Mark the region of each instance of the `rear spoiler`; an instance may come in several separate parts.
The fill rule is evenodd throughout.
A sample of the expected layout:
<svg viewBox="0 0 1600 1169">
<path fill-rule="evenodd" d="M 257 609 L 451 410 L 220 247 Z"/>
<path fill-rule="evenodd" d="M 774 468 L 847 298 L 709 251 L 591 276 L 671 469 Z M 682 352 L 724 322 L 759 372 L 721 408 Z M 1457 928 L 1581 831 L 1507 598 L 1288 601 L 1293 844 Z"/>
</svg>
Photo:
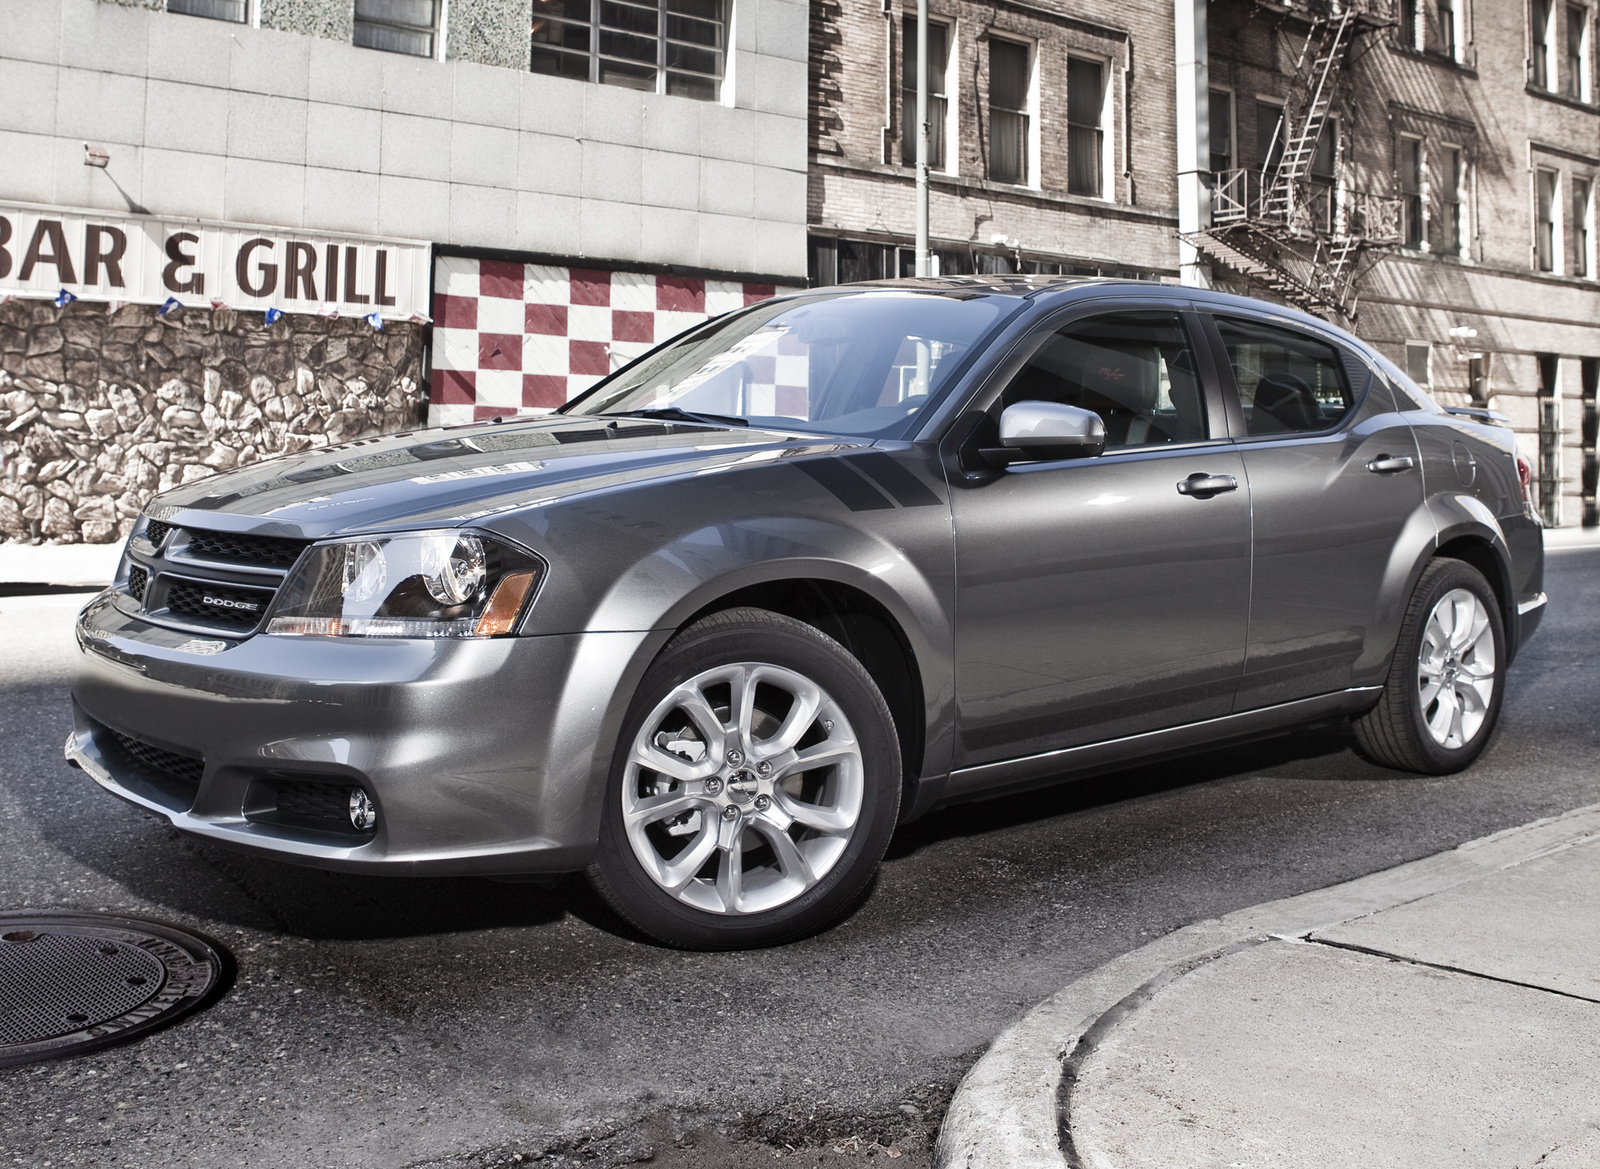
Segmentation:
<svg viewBox="0 0 1600 1169">
<path fill-rule="evenodd" d="M 1509 425 L 1510 419 L 1505 415 L 1499 412 L 1481 408 L 1454 406 L 1446 406 L 1441 408 L 1449 414 L 1471 417 L 1486 422 L 1504 425 Z"/>
</svg>

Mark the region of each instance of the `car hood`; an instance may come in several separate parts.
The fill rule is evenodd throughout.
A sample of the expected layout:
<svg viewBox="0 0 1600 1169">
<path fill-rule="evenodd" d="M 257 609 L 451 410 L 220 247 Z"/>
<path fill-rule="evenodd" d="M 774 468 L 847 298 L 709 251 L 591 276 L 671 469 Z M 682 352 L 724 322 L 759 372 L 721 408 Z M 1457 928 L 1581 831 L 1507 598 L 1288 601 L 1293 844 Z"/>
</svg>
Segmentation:
<svg viewBox="0 0 1600 1169">
<path fill-rule="evenodd" d="M 552 502 L 569 495 L 782 458 L 839 452 L 871 443 L 751 428 L 727 428 L 626 418 L 548 416 L 531 420 L 397 434 L 279 458 L 184 485 L 158 495 L 145 510 L 158 520 L 218 530 L 314 539 L 384 529 L 448 526 L 480 520 L 506 510 Z"/>
</svg>

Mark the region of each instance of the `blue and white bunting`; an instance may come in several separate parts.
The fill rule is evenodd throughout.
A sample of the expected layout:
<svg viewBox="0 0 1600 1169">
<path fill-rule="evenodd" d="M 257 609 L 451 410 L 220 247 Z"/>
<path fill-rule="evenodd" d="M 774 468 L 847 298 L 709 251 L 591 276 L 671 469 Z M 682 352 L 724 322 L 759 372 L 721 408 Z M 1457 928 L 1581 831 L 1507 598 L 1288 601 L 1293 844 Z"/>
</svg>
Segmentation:
<svg viewBox="0 0 1600 1169">
<path fill-rule="evenodd" d="M 265 310 L 264 317 L 264 325 L 270 326 L 274 324 L 284 316 L 283 310 L 276 307 L 270 307 Z"/>
<path fill-rule="evenodd" d="M 76 296 L 66 289 L 62 288 L 54 299 L 55 307 L 63 308 L 77 300 Z"/>
<path fill-rule="evenodd" d="M 182 305 L 175 297 L 170 297 L 158 308 L 158 315 L 164 317 L 168 315 L 175 310 L 181 309 Z"/>
<path fill-rule="evenodd" d="M 379 311 L 375 311 L 364 318 L 376 330 L 381 331 L 384 326 L 382 315 Z"/>
</svg>

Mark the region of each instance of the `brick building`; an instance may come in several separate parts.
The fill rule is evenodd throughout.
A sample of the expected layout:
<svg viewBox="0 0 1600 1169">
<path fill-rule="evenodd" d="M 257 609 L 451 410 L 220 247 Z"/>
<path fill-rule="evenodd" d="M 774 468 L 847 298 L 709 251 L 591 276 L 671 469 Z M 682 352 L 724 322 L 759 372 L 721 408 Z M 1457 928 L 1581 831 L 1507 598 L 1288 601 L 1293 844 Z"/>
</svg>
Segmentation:
<svg viewBox="0 0 1600 1169">
<path fill-rule="evenodd" d="M 1295 302 L 1351 326 L 1450 404 L 1489 406 L 1509 414 L 1536 471 L 1535 494 L 1549 524 L 1596 523 L 1595 391 L 1600 375 L 1600 304 L 1593 203 L 1600 172 L 1600 112 L 1592 8 L 1549 0 L 1351 0 L 1283 5 L 1237 0 L 1171 5 L 1103 0 L 930 0 L 930 209 L 932 246 L 943 272 L 1056 271 L 1195 280 Z M 911 272 L 914 211 L 908 62 L 915 58 L 914 7 L 811 0 L 810 277 L 826 282 Z M 1288 209 L 1269 207 L 1272 175 L 1285 175 Z M 1313 129 L 1295 166 L 1295 134 Z M 1320 59 L 1337 57 L 1331 77 L 1316 74 Z M 1178 159 L 1194 159 L 1186 189 Z"/>
<path fill-rule="evenodd" d="M 5 0 L 0 9 L 0 540 L 114 541 L 154 490 L 271 455 L 427 422 L 446 424 L 557 405 L 627 358 L 698 319 L 805 281 L 806 8 L 795 0 L 263 0 Z"/>
</svg>

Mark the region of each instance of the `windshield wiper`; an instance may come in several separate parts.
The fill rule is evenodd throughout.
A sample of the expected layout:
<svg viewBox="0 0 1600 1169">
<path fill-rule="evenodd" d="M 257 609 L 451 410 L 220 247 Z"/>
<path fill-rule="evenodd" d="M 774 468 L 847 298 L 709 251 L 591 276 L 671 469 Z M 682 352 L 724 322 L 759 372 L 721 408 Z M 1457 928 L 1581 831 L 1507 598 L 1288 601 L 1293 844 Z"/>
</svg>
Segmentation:
<svg viewBox="0 0 1600 1169">
<path fill-rule="evenodd" d="M 616 412 L 606 416 L 642 417 L 681 421 L 720 426 L 737 426 L 746 427 L 750 424 L 745 418 L 708 413 L 687 411 L 677 406 L 668 406 Z"/>
</svg>

